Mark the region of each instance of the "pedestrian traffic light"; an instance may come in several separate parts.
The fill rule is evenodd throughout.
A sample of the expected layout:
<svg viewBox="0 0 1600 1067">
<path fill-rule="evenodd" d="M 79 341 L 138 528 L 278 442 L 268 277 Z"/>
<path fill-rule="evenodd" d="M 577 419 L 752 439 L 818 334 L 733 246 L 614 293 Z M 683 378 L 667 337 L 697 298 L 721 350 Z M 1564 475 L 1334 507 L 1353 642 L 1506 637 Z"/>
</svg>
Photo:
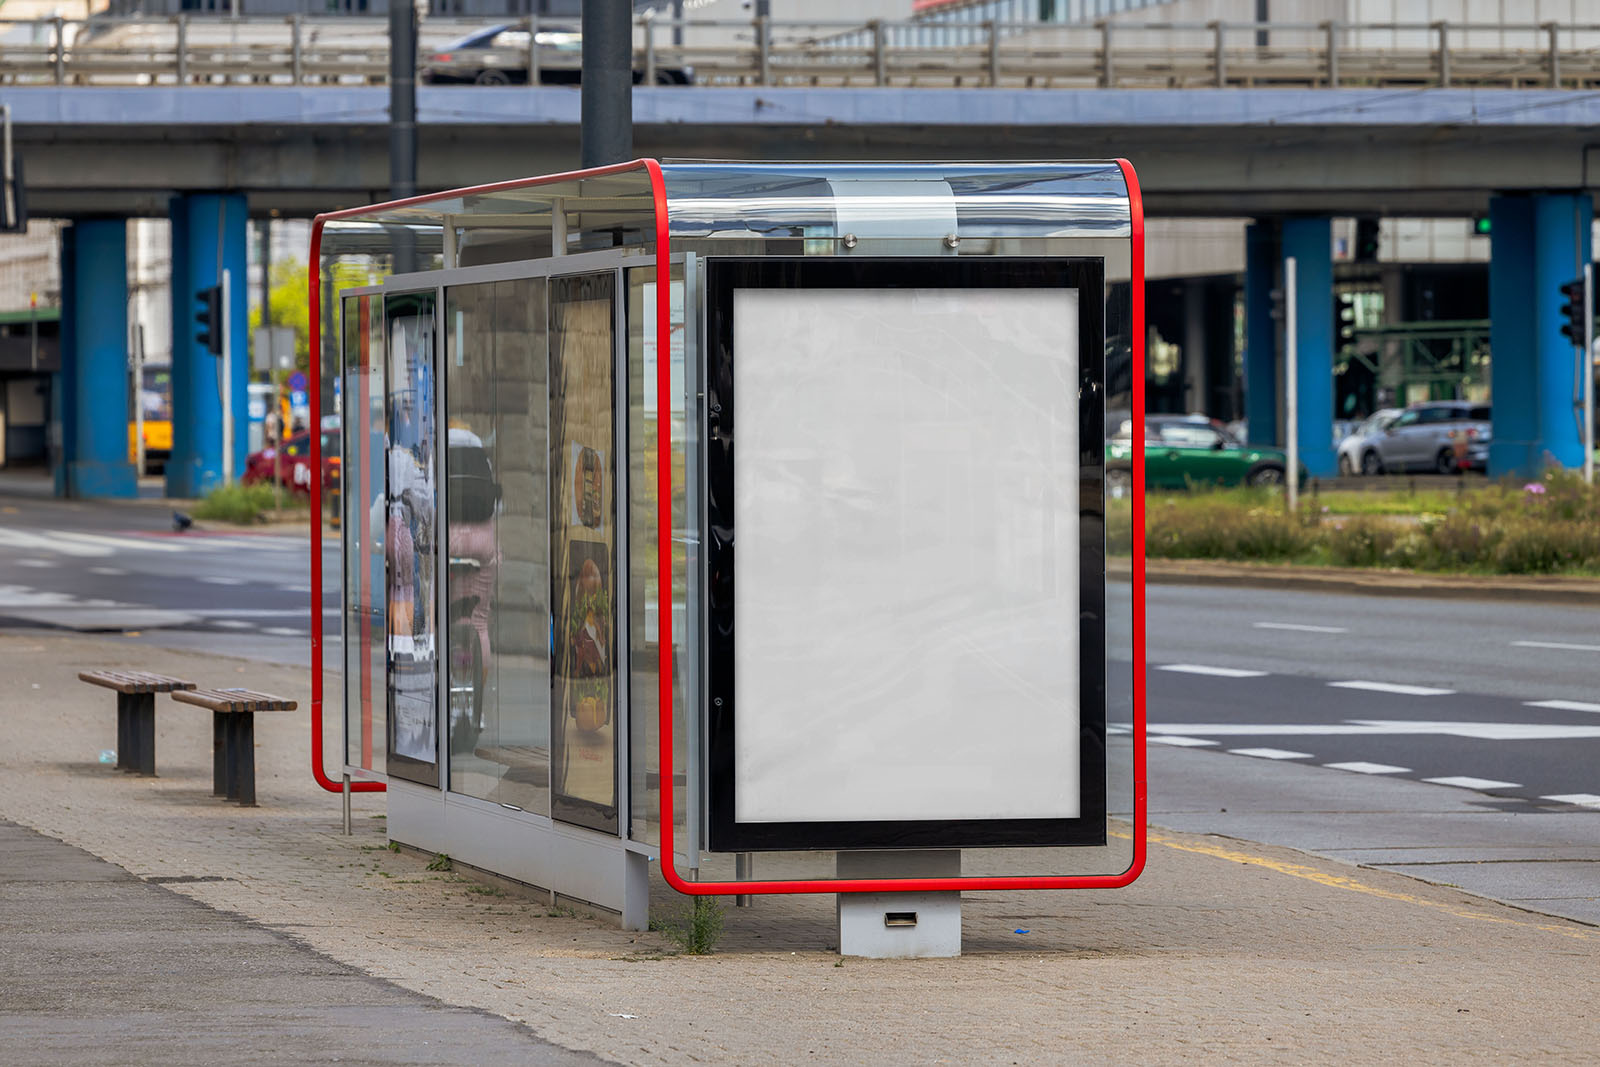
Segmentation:
<svg viewBox="0 0 1600 1067">
<path fill-rule="evenodd" d="M 212 354 L 221 356 L 223 349 L 222 304 L 222 291 L 220 286 L 212 286 L 197 291 L 195 297 L 200 309 L 194 317 L 201 328 L 195 335 L 196 341 Z"/>
<path fill-rule="evenodd" d="M 1338 348 L 1343 348 L 1353 343 L 1356 324 L 1356 312 L 1353 293 L 1338 293 L 1336 297 L 1336 321 Z"/>
<path fill-rule="evenodd" d="M 1560 312 L 1565 320 L 1561 327 L 1561 333 L 1574 345 L 1582 348 L 1586 343 L 1586 333 L 1584 321 L 1585 283 L 1580 277 L 1564 284 L 1560 287 L 1565 300 Z"/>
<path fill-rule="evenodd" d="M 1356 237 L 1354 258 L 1356 262 L 1376 262 L 1378 258 L 1380 225 L 1378 218 L 1357 218 L 1356 223 Z"/>
</svg>

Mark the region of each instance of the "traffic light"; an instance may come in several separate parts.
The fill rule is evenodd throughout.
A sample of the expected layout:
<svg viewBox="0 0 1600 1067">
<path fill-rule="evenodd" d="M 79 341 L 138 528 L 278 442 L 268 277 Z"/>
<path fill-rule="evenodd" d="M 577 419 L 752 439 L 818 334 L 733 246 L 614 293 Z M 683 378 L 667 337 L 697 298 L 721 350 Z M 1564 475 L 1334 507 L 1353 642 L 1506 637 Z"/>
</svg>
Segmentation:
<svg viewBox="0 0 1600 1067">
<path fill-rule="evenodd" d="M 1356 219 L 1356 235 L 1354 261 L 1359 262 L 1376 262 L 1378 258 L 1380 225 L 1378 218 L 1368 218 Z"/>
<path fill-rule="evenodd" d="M 1564 284 L 1560 287 L 1565 300 L 1560 312 L 1565 320 L 1561 327 L 1561 332 L 1574 346 L 1583 347 L 1586 343 L 1586 333 L 1584 321 L 1585 283 L 1580 277 Z"/>
<path fill-rule="evenodd" d="M 1343 348 L 1353 343 L 1356 325 L 1356 312 L 1353 293 L 1339 293 L 1336 297 L 1336 310 L 1337 348 Z"/>
<path fill-rule="evenodd" d="M 194 317 L 200 328 L 195 337 L 196 341 L 212 354 L 221 356 L 223 349 L 222 297 L 221 286 L 213 286 L 196 291 L 195 297 L 200 309 Z"/>
</svg>

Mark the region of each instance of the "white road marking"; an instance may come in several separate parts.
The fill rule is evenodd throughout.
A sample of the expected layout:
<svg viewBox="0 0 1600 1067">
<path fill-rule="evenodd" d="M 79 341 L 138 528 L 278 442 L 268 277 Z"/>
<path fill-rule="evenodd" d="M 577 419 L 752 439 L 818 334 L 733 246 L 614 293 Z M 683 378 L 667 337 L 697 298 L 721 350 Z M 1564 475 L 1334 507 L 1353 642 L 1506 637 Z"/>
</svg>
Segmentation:
<svg viewBox="0 0 1600 1067">
<path fill-rule="evenodd" d="M 1546 700 L 1548 701 L 1525 702 L 1525 706 L 1558 710 L 1600 713 L 1600 703 L 1591 703 L 1562 700 Z"/>
<path fill-rule="evenodd" d="M 1219 742 L 1185 736 L 1165 735 L 1148 738 L 1152 742 L 1181 747 L 1190 747 L 1213 746 Z"/>
<path fill-rule="evenodd" d="M 213 627 L 231 629 L 254 629 L 254 624 L 240 620 L 226 619 L 220 619 L 212 623 Z"/>
<path fill-rule="evenodd" d="M 1396 720 L 1350 720 L 1344 723 L 1326 724 L 1257 724 L 1219 723 L 1152 725 L 1146 727 L 1152 734 L 1198 736 L 1385 736 L 1412 735 L 1453 736 L 1479 740 L 1505 741 L 1524 740 L 1559 740 L 1600 738 L 1600 726 L 1579 725 L 1475 722 L 1447 722 Z"/>
<path fill-rule="evenodd" d="M 128 572 L 120 568 L 105 566 L 89 567 L 90 573 L 103 576 L 125 576 Z"/>
<path fill-rule="evenodd" d="M 209 618 L 220 617 L 273 618 L 291 617 L 307 618 L 309 613 L 307 608 L 286 609 L 219 608 L 207 609 L 182 609 L 191 614 Z M 337 617 L 341 612 L 337 609 L 325 609 L 322 613 L 324 617 Z"/>
<path fill-rule="evenodd" d="M 20 566 L 40 569 L 53 567 L 57 564 L 53 561 L 31 558 L 25 558 L 14 561 Z"/>
<path fill-rule="evenodd" d="M 1311 758 L 1311 754 L 1273 748 L 1242 748 L 1228 750 L 1231 754 L 1235 754 L 1275 760 L 1300 759 Z"/>
<path fill-rule="evenodd" d="M 1600 795 L 1584 793 L 1577 794 L 1553 795 L 1541 797 L 1541 799 L 1579 806 L 1600 809 Z"/>
<path fill-rule="evenodd" d="M 311 593 L 311 588 L 308 586 L 292 586 L 288 587 L 285 587 L 284 591 L 292 593 L 307 594 Z"/>
<path fill-rule="evenodd" d="M 245 579 L 229 576 L 205 576 L 198 579 L 203 583 L 226 586 L 235 586 L 245 584 Z"/>
<path fill-rule="evenodd" d="M 1410 768 L 1361 761 L 1324 764 L 1328 768 L 1366 774 L 1383 774 L 1408 773 Z"/>
<path fill-rule="evenodd" d="M 1353 680 L 1327 683 L 1330 687 L 1417 696 L 1439 696 L 1452 694 L 1456 691 L 1452 689 L 1360 680 Z"/>
<path fill-rule="evenodd" d="M 1257 622 L 1252 625 L 1257 629 L 1279 630 L 1331 634 L 1341 634 L 1349 632 L 1348 628 L 1307 624 L 1267 622 Z"/>
<path fill-rule="evenodd" d="M 1159 666 L 1159 670 L 1182 673 L 1230 678 L 1249 678 L 1266 676 L 1268 672 L 1256 670 L 1248 670 L 1192 664 L 1174 664 Z"/>
<path fill-rule="evenodd" d="M 263 633 L 276 636 L 285 636 L 304 637 L 309 635 L 309 631 L 303 629 L 299 629 L 283 627 L 270 627 L 263 629 Z"/>
<path fill-rule="evenodd" d="M 1600 645 L 1554 642 L 1533 641 L 1519 640 L 1510 643 L 1514 647 L 1593 652 L 1600 652 Z"/>
<path fill-rule="evenodd" d="M 75 556 L 90 557 L 102 557 L 112 555 L 112 549 L 101 545 L 85 544 L 65 542 L 15 529 L 0 529 L 0 546 L 59 553 Z"/>
<path fill-rule="evenodd" d="M 1520 788 L 1520 784 L 1509 782 L 1486 779 L 1469 776 L 1450 776 L 1424 779 L 1423 782 L 1483 791 L 1495 789 Z"/>
<path fill-rule="evenodd" d="M 46 532 L 52 537 L 93 546 L 103 546 L 114 549 L 165 552 L 183 552 L 182 546 L 151 538 L 106 536 L 80 532 L 51 530 Z"/>
</svg>

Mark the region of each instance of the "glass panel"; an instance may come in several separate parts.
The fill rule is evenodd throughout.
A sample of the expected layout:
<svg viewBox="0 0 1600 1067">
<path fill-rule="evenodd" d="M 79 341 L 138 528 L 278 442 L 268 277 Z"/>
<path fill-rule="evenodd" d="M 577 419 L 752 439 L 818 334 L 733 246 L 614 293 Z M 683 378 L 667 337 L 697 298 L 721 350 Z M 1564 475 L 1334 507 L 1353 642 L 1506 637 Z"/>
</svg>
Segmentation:
<svg viewBox="0 0 1600 1067">
<path fill-rule="evenodd" d="M 628 270 L 628 420 L 630 476 L 629 564 L 630 770 L 630 838 L 659 845 L 658 663 L 660 626 L 657 551 L 657 298 L 655 266 Z M 686 381 L 684 361 L 685 329 L 683 267 L 672 267 L 671 317 L 672 449 L 672 644 L 674 663 L 675 841 L 682 852 L 688 824 L 688 798 L 684 786 L 690 766 L 686 694 L 696 691 L 698 673 L 697 642 L 691 646 L 688 623 L 699 604 L 691 603 L 686 574 L 698 571 L 698 516 L 687 508 L 686 456 L 693 447 L 694 421 L 685 417 L 691 385 Z"/>
<path fill-rule="evenodd" d="M 550 740 L 548 417 L 545 282 L 541 278 L 449 287 L 446 293 L 445 352 L 447 432 L 448 627 L 447 649 L 452 791 L 548 815 Z"/>
<path fill-rule="evenodd" d="M 613 393 L 615 361 L 616 280 L 613 272 L 551 279 L 550 286 L 550 517 L 553 609 L 552 718 L 552 815 L 565 821 L 612 832 L 617 830 L 615 607 L 616 522 Z"/>
<path fill-rule="evenodd" d="M 386 295 L 388 419 L 386 547 L 388 567 L 388 628 L 390 717 L 389 774 L 426 784 L 439 785 L 435 601 L 436 557 L 434 534 L 437 503 L 434 375 L 435 295 L 430 293 Z"/>
<path fill-rule="evenodd" d="M 382 740 L 387 734 L 384 688 L 386 617 L 384 535 L 384 456 L 383 319 L 373 311 L 371 295 L 344 298 L 343 337 L 344 456 L 341 463 L 342 523 L 345 577 L 345 762 L 350 766 L 378 773 L 385 771 Z"/>
</svg>

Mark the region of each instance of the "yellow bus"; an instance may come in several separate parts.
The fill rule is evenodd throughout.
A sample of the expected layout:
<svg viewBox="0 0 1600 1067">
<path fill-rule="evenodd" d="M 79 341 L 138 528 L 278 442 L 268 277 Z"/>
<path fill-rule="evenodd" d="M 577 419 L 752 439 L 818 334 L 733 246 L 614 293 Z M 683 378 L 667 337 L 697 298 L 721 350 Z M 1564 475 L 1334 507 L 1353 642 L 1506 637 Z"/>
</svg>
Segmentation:
<svg viewBox="0 0 1600 1067">
<path fill-rule="evenodd" d="M 128 429 L 129 462 L 137 462 L 137 420 L 131 407 L 133 403 L 141 404 L 143 411 L 143 431 L 146 469 L 154 473 L 163 469 L 172 449 L 172 406 L 170 364 L 153 364 L 142 367 L 142 381 L 138 390 L 130 392 L 130 405 Z"/>
</svg>

